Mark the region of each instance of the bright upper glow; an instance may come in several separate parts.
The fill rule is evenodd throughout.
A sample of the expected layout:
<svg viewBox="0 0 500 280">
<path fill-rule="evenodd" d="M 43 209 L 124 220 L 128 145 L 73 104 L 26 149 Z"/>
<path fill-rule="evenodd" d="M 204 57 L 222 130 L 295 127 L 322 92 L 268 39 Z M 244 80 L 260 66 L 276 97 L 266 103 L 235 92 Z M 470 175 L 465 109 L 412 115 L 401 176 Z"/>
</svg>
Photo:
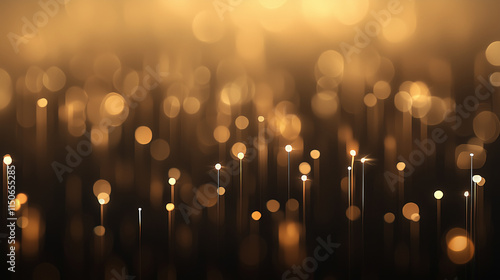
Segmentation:
<svg viewBox="0 0 500 280">
<path fill-rule="evenodd" d="M 465 191 L 464 194 L 465 197 L 468 197 L 469 196 L 469 192 L 467 191 Z"/>
<path fill-rule="evenodd" d="M 175 207 L 173 203 L 168 203 L 166 206 L 166 210 L 170 212 L 170 211 L 174 210 Z"/>
<path fill-rule="evenodd" d="M 8 154 L 4 156 L 4 161 L 3 159 L 4 164 L 9 165 L 12 163 L 12 159 L 10 155 Z"/>
<path fill-rule="evenodd" d="M 479 183 L 482 179 L 483 178 L 479 175 L 474 175 L 472 179 L 474 181 L 472 182 Z"/>
<path fill-rule="evenodd" d="M 176 184 L 176 179 L 174 178 L 170 178 L 168 181 L 169 184 L 173 186 L 174 185 Z"/>
<path fill-rule="evenodd" d="M 357 154 L 355 150 L 351 150 L 350 153 L 351 156 L 356 156 L 356 154 Z"/>
<path fill-rule="evenodd" d="M 396 167 L 399 171 L 403 171 L 405 169 L 406 165 L 404 162 L 401 162 L 397 163 Z"/>
<path fill-rule="evenodd" d="M 443 192 L 440 190 L 436 190 L 434 193 L 434 197 L 439 200 L 442 199 L 443 195 Z"/>
<path fill-rule="evenodd" d="M 221 169 L 221 165 L 222 164 L 218 163 L 215 165 L 215 169 L 218 170 L 220 170 Z"/>
<path fill-rule="evenodd" d="M 473 157 L 475 155 L 472 153 L 470 153 L 470 156 Z"/>
<path fill-rule="evenodd" d="M 365 163 L 366 162 L 366 158 L 362 158 L 361 161 L 361 163 Z"/>
<path fill-rule="evenodd" d="M 347 170 L 348 168 L 349 172 L 351 170 L 351 166 L 348 166 Z"/>
<path fill-rule="evenodd" d="M 286 153 L 287 152 L 291 152 L 292 150 L 292 146 L 290 145 L 286 145 L 285 148 Z"/>
<path fill-rule="evenodd" d="M 237 155 L 237 156 L 241 161 L 244 157 L 244 154 L 241 152 L 240 151 Z"/>
<path fill-rule="evenodd" d="M 307 180 L 307 176 L 306 175 L 302 175 L 301 178 L 302 181 L 306 181 Z"/>
</svg>

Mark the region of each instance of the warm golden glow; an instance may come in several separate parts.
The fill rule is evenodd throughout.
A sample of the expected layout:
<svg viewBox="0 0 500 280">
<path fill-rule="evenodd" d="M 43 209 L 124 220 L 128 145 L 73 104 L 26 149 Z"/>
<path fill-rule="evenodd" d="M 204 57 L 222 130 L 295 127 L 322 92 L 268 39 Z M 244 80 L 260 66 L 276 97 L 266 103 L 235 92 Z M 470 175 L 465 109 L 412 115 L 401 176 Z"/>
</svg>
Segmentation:
<svg viewBox="0 0 500 280">
<path fill-rule="evenodd" d="M 146 126 L 141 126 L 137 128 L 135 132 L 135 138 L 138 143 L 144 145 L 149 144 L 152 139 L 152 132 L 150 128 Z"/>
<path fill-rule="evenodd" d="M 312 150 L 310 153 L 311 158 L 317 160 L 315 159 L 319 159 L 320 155 L 320 151 L 318 150 Z"/>
<path fill-rule="evenodd" d="M 96 197 L 98 197 L 101 193 L 105 193 L 109 195 L 111 194 L 111 186 L 109 182 L 105 180 L 101 179 L 97 181 L 96 181 L 93 186 L 93 192 Z"/>
<path fill-rule="evenodd" d="M 412 216 L 412 215 L 417 214 L 419 214 L 419 209 L 418 205 L 412 202 L 409 202 L 404 205 L 402 209 L 402 212 L 405 218 L 409 220 L 412 220 L 416 218 L 416 216 Z"/>
<path fill-rule="evenodd" d="M 303 162 L 299 164 L 299 169 L 300 173 L 306 175 L 310 173 L 311 171 L 311 167 L 308 162 Z"/>
<path fill-rule="evenodd" d="M 285 147 L 285 151 L 289 153 L 292 151 L 292 146 L 290 145 L 286 145 Z"/>
<path fill-rule="evenodd" d="M 97 198 L 99 203 L 102 204 L 107 204 L 109 202 L 110 198 L 109 194 L 108 194 L 104 192 L 103 192 L 101 193 L 97 196 Z"/>
<path fill-rule="evenodd" d="M 393 223 L 395 219 L 395 215 L 393 213 L 389 212 L 385 214 L 384 217 L 384 221 L 387 223 Z"/>
<path fill-rule="evenodd" d="M 48 104 L 48 103 L 47 99 L 43 98 L 41 98 L 37 101 L 37 105 L 41 108 L 45 108 Z"/>
<path fill-rule="evenodd" d="M 276 200 L 272 199 L 273 200 L 269 200 L 266 204 L 267 210 L 273 213 L 278 211 L 280 207 L 280 203 Z"/>
<path fill-rule="evenodd" d="M 19 203 L 24 204 L 28 201 L 28 197 L 27 195 L 23 193 L 19 193 L 17 196 L 17 198 L 19 201 Z"/>
<path fill-rule="evenodd" d="M 396 166 L 396 167 L 398 171 L 402 171 L 406 168 L 406 164 L 403 162 L 398 162 Z"/>
<path fill-rule="evenodd" d="M 236 127 L 241 130 L 243 130 L 247 128 L 249 124 L 249 119 L 244 116 L 240 116 L 236 118 L 235 123 Z"/>
<path fill-rule="evenodd" d="M 226 191 L 224 187 L 219 187 L 217 190 L 218 195 L 222 195 L 221 196 L 225 194 L 225 190 Z"/>
<path fill-rule="evenodd" d="M 350 153 L 350 155 L 354 157 L 355 155 L 356 157 L 357 152 L 355 150 L 351 150 Z"/>
<path fill-rule="evenodd" d="M 181 171 L 177 168 L 173 167 L 168 170 L 168 174 L 169 178 L 172 178 L 176 180 L 179 180 L 181 176 Z"/>
<path fill-rule="evenodd" d="M 261 216 L 262 216 L 260 212 L 259 211 L 256 211 L 252 212 L 251 216 L 253 220 L 257 221 L 260 220 Z"/>
<path fill-rule="evenodd" d="M 167 203 L 166 206 L 166 210 L 170 212 L 171 211 L 173 211 L 175 207 L 173 203 Z"/>
</svg>

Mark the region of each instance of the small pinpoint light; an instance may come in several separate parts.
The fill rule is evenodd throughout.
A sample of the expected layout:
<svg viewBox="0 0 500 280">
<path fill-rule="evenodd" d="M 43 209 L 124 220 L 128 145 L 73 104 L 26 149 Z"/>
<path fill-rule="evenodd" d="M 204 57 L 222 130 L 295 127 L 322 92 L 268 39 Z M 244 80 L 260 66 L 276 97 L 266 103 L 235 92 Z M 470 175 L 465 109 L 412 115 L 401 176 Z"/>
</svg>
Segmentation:
<svg viewBox="0 0 500 280">
<path fill-rule="evenodd" d="M 468 197 L 469 196 L 469 192 L 467 191 L 465 191 L 464 194 L 465 197 Z"/>
<path fill-rule="evenodd" d="M 365 163 L 366 162 L 366 158 L 362 158 L 360 161 L 362 162 L 360 163 Z"/>
<path fill-rule="evenodd" d="M 222 164 L 219 163 L 215 164 L 215 168 L 216 170 L 220 170 L 222 166 L 220 165 Z"/>
<path fill-rule="evenodd" d="M 244 157 L 244 153 L 240 152 L 237 154 L 238 159 L 242 160 Z"/>
<path fill-rule="evenodd" d="M 170 212 L 174 210 L 175 207 L 173 203 L 169 203 L 167 204 L 166 205 L 166 210 Z"/>
<path fill-rule="evenodd" d="M 435 199 L 439 200 L 442 199 L 443 195 L 443 192 L 440 190 L 436 190 L 434 193 L 434 195 Z"/>
<path fill-rule="evenodd" d="M 350 155 L 354 157 L 355 155 L 356 157 L 357 152 L 355 150 L 351 150 L 350 153 Z"/>
<path fill-rule="evenodd" d="M 477 183 L 481 182 L 482 178 L 480 175 L 474 175 L 472 179 L 473 179 L 473 182 Z"/>
<path fill-rule="evenodd" d="M 473 157 L 474 155 L 474 153 L 470 153 L 470 156 Z"/>
<path fill-rule="evenodd" d="M 142 208 L 138 208 L 138 211 L 142 211 Z"/>
<path fill-rule="evenodd" d="M 292 151 L 292 146 L 290 145 L 286 145 L 285 147 L 285 151 L 289 153 Z"/>
<path fill-rule="evenodd" d="M 3 160 L 4 164 L 9 165 L 12 163 L 12 156 L 11 158 L 10 154 L 7 154 L 5 155 Z"/>
<path fill-rule="evenodd" d="M 301 178 L 301 179 L 303 182 L 307 181 L 307 176 L 306 175 L 302 175 Z"/>
<path fill-rule="evenodd" d="M 264 122 L 265 119 L 264 116 L 258 116 L 258 121 L 260 122 Z"/>
<path fill-rule="evenodd" d="M 176 179 L 174 178 L 169 178 L 168 183 L 172 186 L 176 184 Z"/>
<path fill-rule="evenodd" d="M 346 168 L 350 171 L 352 169 L 351 166 L 349 166 Z"/>
<path fill-rule="evenodd" d="M 396 166 L 396 167 L 399 171 L 403 171 L 405 169 L 406 165 L 404 162 L 398 162 Z"/>
</svg>

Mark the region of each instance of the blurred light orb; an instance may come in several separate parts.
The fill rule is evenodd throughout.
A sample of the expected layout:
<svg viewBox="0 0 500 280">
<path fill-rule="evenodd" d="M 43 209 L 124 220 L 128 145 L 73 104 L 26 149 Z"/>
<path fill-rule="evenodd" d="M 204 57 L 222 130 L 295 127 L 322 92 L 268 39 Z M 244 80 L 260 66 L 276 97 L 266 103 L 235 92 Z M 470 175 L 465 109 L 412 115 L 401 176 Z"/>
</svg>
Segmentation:
<svg viewBox="0 0 500 280">
<path fill-rule="evenodd" d="M 26 194 L 22 193 L 19 193 L 16 197 L 19 201 L 19 203 L 23 204 L 27 202 L 28 198 Z"/>
<path fill-rule="evenodd" d="M 41 108 L 45 108 L 48 104 L 48 102 L 46 98 L 40 98 L 39 100 L 38 98 L 37 105 Z"/>
<path fill-rule="evenodd" d="M 170 118 L 175 118 L 179 114 L 181 105 L 179 99 L 175 96 L 169 96 L 163 100 L 163 111 L 166 116 Z"/>
<path fill-rule="evenodd" d="M 98 236 L 104 236 L 105 232 L 105 227 L 104 227 L 100 225 L 95 227 L 94 228 L 94 233 Z"/>
<path fill-rule="evenodd" d="M 199 85 L 205 85 L 209 83 L 210 82 L 211 74 L 210 70 L 205 66 L 200 66 L 196 68 L 194 72 L 194 78 L 195 82 Z"/>
<path fill-rule="evenodd" d="M 285 151 L 289 153 L 292 151 L 292 146 L 290 145 L 286 145 L 285 147 Z"/>
<path fill-rule="evenodd" d="M 484 185 L 486 181 L 484 177 L 481 177 L 481 181 L 476 184 L 479 186 L 484 186 Z"/>
<path fill-rule="evenodd" d="M 302 174 L 301 179 L 303 182 L 307 181 L 307 175 L 303 175 Z"/>
<path fill-rule="evenodd" d="M 485 52 L 486 58 L 490 64 L 494 65 L 495 66 L 500 66 L 500 41 L 494 41 L 496 42 L 492 42 L 487 48 Z"/>
<path fill-rule="evenodd" d="M 254 211 L 251 215 L 252 219 L 256 221 L 260 220 L 261 216 L 262 216 L 260 212 L 258 211 Z"/>
<path fill-rule="evenodd" d="M 311 150 L 310 154 L 311 158 L 315 160 L 318 159 L 319 159 L 320 155 L 320 151 L 315 149 L 316 150 Z"/>
<path fill-rule="evenodd" d="M 494 73 L 490 75 L 489 80 L 491 84 L 492 85 L 496 87 L 500 87 L 500 72 L 494 72 Z"/>
<path fill-rule="evenodd" d="M 409 112 L 412 106 L 412 98 L 410 94 L 408 92 L 404 91 L 400 91 L 395 95 L 394 99 L 394 103 L 396 108 L 401 112 Z"/>
<path fill-rule="evenodd" d="M 195 97 L 188 97 L 184 99 L 183 106 L 184 111 L 189 114 L 196 114 L 199 110 L 201 106 L 201 104 L 199 100 Z"/>
<path fill-rule="evenodd" d="M 402 209 L 402 212 L 405 218 L 409 220 L 413 220 L 412 217 L 412 215 L 417 214 L 419 214 L 419 209 L 418 205 L 412 202 L 409 202 L 404 205 Z"/>
<path fill-rule="evenodd" d="M 384 215 L 384 220 L 385 222 L 391 224 L 389 223 L 393 223 L 395 219 L 395 215 L 393 213 L 389 212 Z"/>
<path fill-rule="evenodd" d="M 141 126 L 137 128 L 135 132 L 135 138 L 138 143 L 142 145 L 144 145 L 149 144 L 152 139 L 152 132 L 150 128 L 146 126 Z"/>
<path fill-rule="evenodd" d="M 217 190 L 218 195 L 222 195 L 221 196 L 225 194 L 225 190 L 226 191 L 224 187 L 219 187 Z"/>
<path fill-rule="evenodd" d="M 406 168 L 406 164 L 403 162 L 398 162 L 396 166 L 396 167 L 398 171 L 402 171 Z"/>
<path fill-rule="evenodd" d="M 473 122 L 473 129 L 476 136 L 480 139 L 486 143 L 490 143 L 495 142 L 500 134 L 500 121 L 495 113 L 488 111 L 482 111 L 474 117 Z"/>
<path fill-rule="evenodd" d="M 168 183 L 170 184 L 168 185 L 174 186 L 176 183 L 176 179 L 174 178 L 169 178 Z"/>
<path fill-rule="evenodd" d="M 299 203 L 296 199 L 292 198 L 290 199 L 286 202 L 286 207 L 288 210 L 293 212 L 298 210 L 299 208 Z"/>
<path fill-rule="evenodd" d="M 244 153 L 240 152 L 237 154 L 238 159 L 242 160 L 244 157 Z"/>
<path fill-rule="evenodd" d="M 126 103 L 124 97 L 119 94 L 114 92 L 107 94 L 104 100 L 104 108 L 107 113 L 111 115 L 118 115 L 122 113 L 124 111 Z"/>
<path fill-rule="evenodd" d="M 231 152 L 233 156 L 238 158 L 239 153 L 242 153 L 244 155 L 246 153 L 247 149 L 244 143 L 240 142 L 234 143 L 231 149 Z"/>
<path fill-rule="evenodd" d="M 195 37 L 200 41 L 206 43 L 214 43 L 220 40 L 223 36 L 225 32 L 224 23 L 220 20 L 215 11 L 211 10 L 206 10 L 198 13 L 194 18 L 192 24 L 192 30 Z"/>
<path fill-rule="evenodd" d="M 351 150 L 350 153 L 350 155 L 354 157 L 355 155 L 356 157 L 357 153 L 355 150 Z"/>
<path fill-rule="evenodd" d="M 10 165 L 12 162 L 12 157 L 8 154 L 7 153 L 4 157 L 3 161 L 5 165 Z"/>
<path fill-rule="evenodd" d="M 358 219 L 359 219 L 361 212 L 359 208 L 359 207 L 352 205 L 353 206 L 349 206 L 346 211 L 346 216 L 349 220 L 354 221 Z"/>
<path fill-rule="evenodd" d="M 337 77 L 343 74 L 344 68 L 344 61 L 343 56 L 339 53 L 333 50 L 329 50 L 322 53 L 318 59 L 317 64 L 318 69 L 324 76 L 331 77 Z"/>
<path fill-rule="evenodd" d="M 413 213 L 410 218 L 412 220 L 410 221 L 417 222 L 420 220 L 420 217 L 419 213 Z"/>
<path fill-rule="evenodd" d="M 311 172 L 311 168 L 310 164 L 306 162 L 303 162 L 299 164 L 299 169 L 300 173 L 306 175 L 310 173 Z"/>
<path fill-rule="evenodd" d="M 456 264 L 464 264 L 468 262 L 474 257 L 475 247 L 471 239 L 467 237 L 469 233 L 462 228 L 453 228 L 447 232 L 446 236 L 447 252 L 448 257 L 450 261 Z"/>
<path fill-rule="evenodd" d="M 216 170 L 220 170 L 222 166 L 220 165 L 222 164 L 219 163 L 215 164 L 215 168 Z"/>
<path fill-rule="evenodd" d="M 336 92 L 330 91 L 324 91 L 315 94 L 311 100 L 311 106 L 314 113 L 317 117 L 324 118 L 328 118 L 333 116 L 338 110 L 339 106 L 339 102 L 338 97 Z"/>
<path fill-rule="evenodd" d="M 169 178 L 173 178 L 178 181 L 180 179 L 181 175 L 181 171 L 177 168 L 174 167 L 169 169 L 168 174 Z"/>
<path fill-rule="evenodd" d="M 169 212 L 173 211 L 175 209 L 175 205 L 172 203 L 167 203 L 166 206 L 166 210 Z"/>
<path fill-rule="evenodd" d="M 442 191 L 440 190 L 436 190 L 434 193 L 434 195 L 435 199 L 439 200 L 442 199 L 443 195 L 444 195 Z"/>
<path fill-rule="evenodd" d="M 98 197 L 100 193 L 105 193 L 109 195 L 110 195 L 111 191 L 111 186 L 109 182 L 103 179 L 100 179 L 95 182 L 93 186 L 93 192 L 96 197 Z"/>
<path fill-rule="evenodd" d="M 225 143 L 229 140 L 230 136 L 230 132 L 228 128 L 226 126 L 220 125 L 215 128 L 213 134 L 215 140 L 219 143 Z"/>
<path fill-rule="evenodd" d="M 374 107 L 377 103 L 377 98 L 373 93 L 369 93 L 365 95 L 363 100 L 365 105 L 368 107 Z"/>
<path fill-rule="evenodd" d="M 244 116 L 238 116 L 235 121 L 235 124 L 238 129 L 243 130 L 247 128 L 249 124 L 249 119 Z"/>
<path fill-rule="evenodd" d="M 65 86 L 66 82 L 66 76 L 63 71 L 59 68 L 55 66 L 48 68 L 43 75 L 42 82 L 43 80 L 43 85 L 50 91 L 55 92 L 60 90 Z"/>
<path fill-rule="evenodd" d="M 386 81 L 377 81 L 373 87 L 373 94 L 379 99 L 383 100 L 387 99 L 390 95 L 391 91 L 391 87 L 389 83 Z"/>
<path fill-rule="evenodd" d="M 268 211 L 273 213 L 278 211 L 280 207 L 280 203 L 276 200 L 272 199 L 268 201 L 267 200 L 266 207 L 268 210 Z"/>
<path fill-rule="evenodd" d="M 264 116 L 258 116 L 258 122 L 262 122 L 261 123 L 265 121 L 265 120 Z"/>
<path fill-rule="evenodd" d="M 469 192 L 467 191 L 465 191 L 464 194 L 465 197 L 468 197 L 469 196 Z"/>
</svg>

